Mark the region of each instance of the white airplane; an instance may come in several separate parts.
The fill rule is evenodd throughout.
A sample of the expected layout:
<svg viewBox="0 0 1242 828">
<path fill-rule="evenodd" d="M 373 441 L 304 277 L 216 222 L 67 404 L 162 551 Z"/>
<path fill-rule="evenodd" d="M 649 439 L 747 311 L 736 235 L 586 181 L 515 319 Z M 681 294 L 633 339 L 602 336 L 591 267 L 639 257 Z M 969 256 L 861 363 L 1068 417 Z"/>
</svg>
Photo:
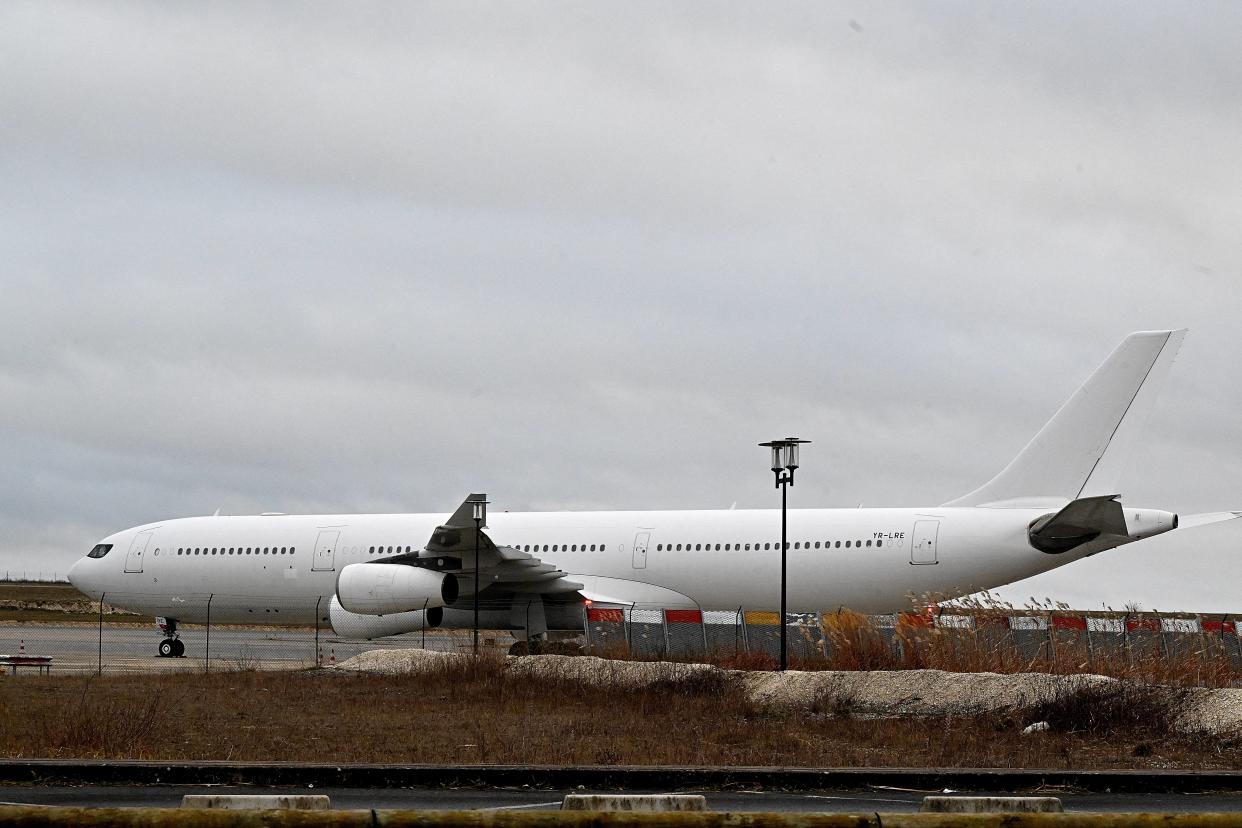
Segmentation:
<svg viewBox="0 0 1242 828">
<path fill-rule="evenodd" d="M 71 583 L 95 600 L 158 617 L 164 632 L 160 655 L 181 655 L 177 623 L 328 623 L 343 638 L 375 638 L 439 626 L 470 629 L 477 590 L 483 629 L 511 629 L 519 639 L 582 629 L 584 602 L 602 606 L 719 609 L 771 609 L 779 606 L 779 512 L 775 510 L 494 513 L 477 534 L 473 518 L 486 496 L 472 493 L 453 514 L 209 516 L 169 520 L 127 529 L 103 539 L 69 571 Z M 1178 528 L 1179 518 L 1171 512 L 1121 504 L 1116 483 L 1186 332 L 1138 332 L 1130 334 L 1009 465 L 979 489 L 941 506 L 918 508 L 811 509 L 789 511 L 788 611 L 817 612 L 846 607 L 863 612 L 887 612 L 909 605 L 911 595 L 959 596 L 1009 583 L 1103 551 Z M 1182 526 L 1236 518 L 1241 512 L 1183 518 Z"/>
</svg>

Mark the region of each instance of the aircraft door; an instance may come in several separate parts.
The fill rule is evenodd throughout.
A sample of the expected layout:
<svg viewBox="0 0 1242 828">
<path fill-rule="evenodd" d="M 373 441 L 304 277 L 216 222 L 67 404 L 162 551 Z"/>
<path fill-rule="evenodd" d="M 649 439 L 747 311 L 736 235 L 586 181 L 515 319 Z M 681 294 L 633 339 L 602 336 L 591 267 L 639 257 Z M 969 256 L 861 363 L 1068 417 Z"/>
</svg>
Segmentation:
<svg viewBox="0 0 1242 828">
<path fill-rule="evenodd" d="M 933 565 L 938 563 L 937 546 L 939 520 L 920 520 L 915 522 L 912 539 L 910 564 L 915 565 Z"/>
<path fill-rule="evenodd" d="M 321 530 L 318 535 L 314 552 L 312 571 L 330 571 L 335 569 L 334 561 L 335 551 L 340 532 L 335 530 Z"/>
<path fill-rule="evenodd" d="M 124 571 L 128 573 L 141 573 L 143 569 L 143 558 L 154 531 L 145 531 L 137 534 L 131 543 L 126 558 Z"/>
<path fill-rule="evenodd" d="M 646 568 L 647 558 L 647 550 L 651 534 L 650 532 L 640 532 L 636 534 L 633 547 L 633 556 L 632 560 L 633 568 L 638 569 Z"/>
</svg>

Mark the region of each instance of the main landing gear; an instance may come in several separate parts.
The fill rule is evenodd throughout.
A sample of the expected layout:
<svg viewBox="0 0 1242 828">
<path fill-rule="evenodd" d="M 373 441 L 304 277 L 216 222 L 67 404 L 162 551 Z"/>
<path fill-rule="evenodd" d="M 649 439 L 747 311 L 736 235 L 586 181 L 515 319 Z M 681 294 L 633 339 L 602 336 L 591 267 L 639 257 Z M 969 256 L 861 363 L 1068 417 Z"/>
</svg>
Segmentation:
<svg viewBox="0 0 1242 828">
<path fill-rule="evenodd" d="M 177 624 L 176 619 L 157 617 L 155 621 L 165 636 L 158 646 L 158 656 L 163 657 L 180 657 L 184 655 L 185 648 L 184 643 L 180 641 L 177 632 Z"/>
</svg>

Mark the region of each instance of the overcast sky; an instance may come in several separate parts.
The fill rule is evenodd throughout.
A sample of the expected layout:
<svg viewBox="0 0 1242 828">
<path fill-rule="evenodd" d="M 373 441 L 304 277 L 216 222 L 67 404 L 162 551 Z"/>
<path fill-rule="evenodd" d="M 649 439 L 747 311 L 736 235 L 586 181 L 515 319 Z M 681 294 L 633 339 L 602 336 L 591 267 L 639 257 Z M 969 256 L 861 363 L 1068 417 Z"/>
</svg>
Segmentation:
<svg viewBox="0 0 1242 828">
<path fill-rule="evenodd" d="M 105 533 L 147 521 L 212 512 L 450 511 L 468 491 L 487 491 L 498 509 L 763 507 L 777 504 L 760 441 L 794 434 L 809 439 L 791 506 L 936 505 L 974 488 L 1004 465 L 1129 330 L 1187 326 L 1192 328 L 1124 489 L 1129 502 L 1188 513 L 1242 507 L 1242 438 L 1239 319 L 1242 308 L 1242 8 L 1235 3 L 839 4 L 624 3 L 74 4 L 8 2 L 0 6 L 0 509 L 2 568 L 61 572 Z M 1242 546 L 1202 552 L 1236 569 Z"/>
</svg>

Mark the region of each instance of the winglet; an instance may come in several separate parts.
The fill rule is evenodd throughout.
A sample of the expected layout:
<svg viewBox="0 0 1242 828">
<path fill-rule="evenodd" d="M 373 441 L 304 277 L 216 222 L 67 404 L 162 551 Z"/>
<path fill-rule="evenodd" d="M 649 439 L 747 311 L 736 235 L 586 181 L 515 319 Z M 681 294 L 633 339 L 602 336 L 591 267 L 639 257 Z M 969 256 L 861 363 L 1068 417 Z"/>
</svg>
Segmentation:
<svg viewBox="0 0 1242 828">
<path fill-rule="evenodd" d="M 466 527 L 473 528 L 473 504 L 477 502 L 486 502 L 487 498 L 486 494 L 478 493 L 472 493 L 467 497 L 447 521 L 445 527 Z"/>
<path fill-rule="evenodd" d="M 1002 472 L 978 489 L 944 505 L 949 506 L 975 506 L 1000 502 L 1015 502 L 1037 498 L 1059 498 L 1069 500 L 1117 492 L 1117 485 L 1170 367 L 1185 337 L 1186 329 L 1172 331 L 1137 332 L 1129 335 Z"/>
</svg>

